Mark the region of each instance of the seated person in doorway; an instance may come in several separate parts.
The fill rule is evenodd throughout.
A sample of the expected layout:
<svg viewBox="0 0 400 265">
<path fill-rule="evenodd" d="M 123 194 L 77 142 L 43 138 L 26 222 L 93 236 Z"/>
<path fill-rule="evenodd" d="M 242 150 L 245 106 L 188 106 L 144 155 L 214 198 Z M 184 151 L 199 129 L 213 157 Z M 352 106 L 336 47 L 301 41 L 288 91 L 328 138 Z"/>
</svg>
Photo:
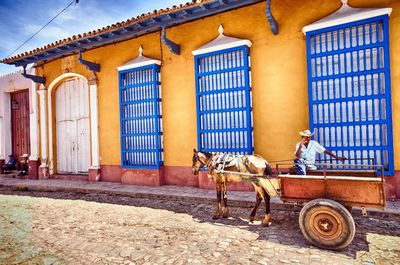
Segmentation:
<svg viewBox="0 0 400 265">
<path fill-rule="evenodd" d="M 28 162 L 28 154 L 23 154 L 21 157 L 21 161 L 18 162 L 17 167 L 18 172 L 18 176 L 23 176 L 27 174 L 28 172 L 29 167 Z"/>
<path fill-rule="evenodd" d="M 301 135 L 301 141 L 296 144 L 295 158 L 294 162 L 295 164 L 294 168 L 297 175 L 305 175 L 307 170 L 316 170 L 315 162 L 316 154 L 319 153 L 321 154 L 324 153 L 331 156 L 337 160 L 342 161 L 346 160 L 346 157 L 339 157 L 334 154 L 330 151 L 318 143 L 318 142 L 310 139 L 313 134 L 310 130 L 305 130 L 298 133 Z"/>
<path fill-rule="evenodd" d="M 13 154 L 11 154 L 8 156 L 9 158 L 8 162 L 4 165 L 3 166 L 4 173 L 8 173 L 8 171 L 14 170 L 16 169 L 16 165 L 17 161 L 15 159 Z"/>
</svg>

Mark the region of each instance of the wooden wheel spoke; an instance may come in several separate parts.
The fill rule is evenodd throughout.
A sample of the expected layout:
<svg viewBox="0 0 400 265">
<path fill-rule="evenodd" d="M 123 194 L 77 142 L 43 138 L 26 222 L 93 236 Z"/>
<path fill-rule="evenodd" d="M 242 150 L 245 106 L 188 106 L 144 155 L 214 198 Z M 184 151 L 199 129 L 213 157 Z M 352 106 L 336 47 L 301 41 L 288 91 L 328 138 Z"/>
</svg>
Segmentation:
<svg viewBox="0 0 400 265">
<path fill-rule="evenodd" d="M 353 240 L 355 233 L 355 226 L 353 218 L 346 208 L 340 204 L 332 200 L 326 199 L 316 199 L 306 204 L 301 211 L 299 217 L 299 222 L 301 230 L 305 238 L 311 243 L 319 247 L 334 250 L 339 250 L 348 246 Z"/>
</svg>

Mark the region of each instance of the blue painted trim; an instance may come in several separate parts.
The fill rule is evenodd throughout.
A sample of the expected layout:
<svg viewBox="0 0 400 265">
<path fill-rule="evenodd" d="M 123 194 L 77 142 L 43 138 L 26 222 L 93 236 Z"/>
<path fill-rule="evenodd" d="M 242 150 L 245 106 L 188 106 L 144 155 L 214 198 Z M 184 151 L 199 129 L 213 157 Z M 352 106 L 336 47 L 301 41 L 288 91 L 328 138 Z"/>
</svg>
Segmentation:
<svg viewBox="0 0 400 265">
<path fill-rule="evenodd" d="M 354 152 L 354 158 L 378 158 L 384 163 L 384 152 L 388 153 L 387 158 L 388 166 L 385 170 L 385 175 L 394 176 L 393 139 L 391 95 L 390 58 L 388 15 L 384 15 L 309 32 L 306 33 L 308 81 L 308 91 L 310 126 L 311 131 L 317 130 L 316 140 L 327 146 L 330 150 L 341 153 L 346 152 Z M 337 38 L 343 42 L 343 48 L 339 47 L 334 51 L 333 32 L 357 26 L 354 37 L 351 29 L 348 36 L 344 35 Z M 345 69 L 344 73 L 336 74 L 334 68 L 330 74 L 327 66 L 333 63 L 333 55 L 350 53 L 350 59 L 346 56 L 338 59 L 338 68 L 341 73 L 341 66 Z M 377 37 L 376 43 L 372 43 L 372 25 L 376 25 L 378 33 L 378 24 L 382 22 L 383 32 L 383 41 L 379 41 L 379 33 Z M 316 35 L 320 38 L 321 34 L 328 34 L 325 38 L 325 51 L 322 51 L 322 43 L 321 38 L 317 47 Z M 381 102 L 384 98 L 386 105 L 386 119 L 380 115 Z M 381 74 L 385 74 L 385 93 L 381 94 Z M 384 145 L 383 136 L 383 125 L 387 125 L 387 145 Z M 383 48 L 384 54 L 384 67 L 380 66 L 380 55 L 379 48 Z M 340 95 L 339 99 L 333 92 L 333 98 L 328 94 L 331 84 L 335 92 L 339 90 Z M 359 51 L 370 49 L 370 58 L 364 53 L 363 57 L 359 58 Z M 371 92 L 367 95 L 367 76 L 371 77 L 370 86 Z M 363 89 L 365 94 L 361 95 L 361 76 L 365 77 Z M 345 109 L 347 117 L 343 123 L 343 103 L 347 103 Z M 377 56 L 377 68 L 373 69 L 373 56 Z M 379 128 L 380 140 L 376 142 L 376 128 Z M 375 108 L 379 108 L 379 120 L 376 120 Z M 335 128 L 335 142 L 331 143 L 333 135 L 332 128 Z M 362 107 L 363 103 L 365 107 L 364 120 L 362 120 Z M 323 76 L 323 62 L 326 66 L 327 74 Z M 322 106 L 321 112 L 318 108 L 314 116 L 314 107 Z M 337 136 L 341 139 L 342 143 L 338 147 Z M 314 47 L 314 54 L 310 54 L 312 43 Z M 332 81 L 328 83 L 325 91 L 323 82 Z M 316 58 L 322 58 L 318 67 Z M 371 70 L 366 70 L 367 63 L 371 66 Z M 322 88 L 318 89 L 317 81 L 321 83 Z M 376 48 L 377 54 L 373 55 L 372 49 Z M 361 140 L 361 135 L 367 138 L 365 142 Z M 366 24 L 370 24 L 368 33 L 366 30 Z M 350 47 L 346 47 L 346 41 L 350 41 Z M 353 58 L 353 52 L 357 52 L 357 58 Z M 351 72 L 348 72 L 348 64 L 351 64 Z M 372 105 L 370 108 L 366 105 L 369 100 Z M 377 78 L 378 87 L 375 87 L 375 78 Z M 332 56 L 332 62 L 328 61 L 328 56 Z M 329 142 L 326 142 L 325 136 L 329 136 Z M 330 44 L 332 48 L 330 52 L 327 48 Z M 354 87 L 354 82 L 358 82 L 357 88 Z M 366 45 L 366 36 L 370 37 Z M 311 61 L 315 61 L 314 70 Z M 313 82 L 315 82 L 315 91 L 313 91 Z M 351 78 L 350 85 L 346 78 Z M 375 94 L 374 89 L 378 89 L 378 94 Z M 328 43 L 328 35 L 332 40 Z M 317 75 L 318 69 L 322 75 Z M 361 26 L 362 32 L 357 27 Z M 314 42 L 310 43 L 313 36 Z M 340 104 L 338 109 L 335 104 Z M 348 117 L 351 110 L 352 116 Z M 342 142 L 347 138 L 347 143 Z M 364 68 L 360 71 L 360 65 Z M 343 90 L 346 96 L 343 98 Z M 334 116 L 334 122 L 330 117 Z M 368 120 L 370 116 L 374 120 Z M 316 74 L 312 76 L 313 70 Z M 341 117 L 339 122 L 337 116 Z M 355 45 L 352 43 L 355 38 Z M 333 109 L 329 106 L 333 104 Z M 355 120 L 356 116 L 360 120 Z M 343 83 L 342 78 L 346 79 Z M 358 91 L 356 95 L 354 91 Z"/>
<path fill-rule="evenodd" d="M 46 78 L 44 76 L 40 76 L 28 74 L 26 72 L 26 66 L 24 66 L 23 71 L 21 74 L 23 76 L 28 79 L 32 80 L 33 82 L 45 85 L 46 81 Z"/>
<path fill-rule="evenodd" d="M 123 135 L 124 131 L 122 119 L 123 111 L 121 103 L 122 101 L 122 91 L 121 87 L 122 79 L 122 72 L 118 72 L 118 76 L 119 92 L 119 100 L 120 104 L 119 108 L 120 114 L 120 149 L 122 149 L 123 145 Z M 121 162 L 121 167 L 123 164 L 124 158 L 124 154 L 121 150 L 120 154 Z"/>
<path fill-rule="evenodd" d="M 129 118 L 125 118 L 124 120 L 130 121 L 146 119 L 153 118 L 162 118 L 161 115 L 155 115 L 149 116 L 151 115 L 146 115 L 144 116 L 140 116 Z M 120 105 L 123 106 L 125 105 Z"/>
<path fill-rule="evenodd" d="M 100 65 L 83 59 L 82 56 L 82 54 L 83 50 L 79 50 L 78 62 L 86 66 L 88 70 L 95 72 L 100 72 Z"/>
<path fill-rule="evenodd" d="M 200 131 L 202 126 L 201 125 L 200 114 L 199 116 L 200 110 L 200 101 L 199 92 L 200 94 L 199 84 L 198 79 L 199 81 L 199 59 L 200 57 L 195 56 L 194 62 L 195 64 L 195 79 L 196 99 L 196 110 L 197 116 L 196 114 L 197 126 L 197 150 L 203 151 L 201 136 Z"/>
<path fill-rule="evenodd" d="M 244 68 L 242 67 L 231 67 L 233 68 L 228 68 L 223 70 L 209 71 L 203 73 L 199 73 L 199 77 L 212 75 L 213 74 L 224 73 L 228 73 L 234 71 L 241 70 Z M 235 89 L 239 89 L 237 88 L 232 88 Z M 204 93 L 206 92 L 201 92 Z M 233 51 L 235 51 L 234 49 Z M 244 86 L 243 88 L 245 88 Z"/>
<path fill-rule="evenodd" d="M 332 56 L 342 54 L 347 52 L 362 51 L 360 50 L 370 49 L 374 48 L 383 47 L 384 43 L 385 42 L 381 42 L 377 41 L 379 42 L 369 44 L 362 46 L 362 48 L 357 49 L 357 47 L 346 48 L 339 50 L 335 50 L 331 51 L 321 52 L 317 54 L 312 55 L 311 53 L 310 58 L 315 58 L 323 56 Z"/>
<path fill-rule="evenodd" d="M 140 102 L 151 102 L 155 101 L 152 99 L 144 99 L 142 100 L 137 100 L 127 101 L 123 103 L 120 104 L 122 105 L 128 105 Z M 155 99 L 160 102 L 161 102 L 161 99 Z M 136 85 L 135 87 L 137 87 Z"/>
<path fill-rule="evenodd" d="M 159 169 L 163 164 L 163 155 L 162 138 L 163 134 L 161 130 L 162 115 L 160 110 L 161 106 L 160 77 L 160 65 L 154 64 L 120 71 L 118 72 L 119 78 L 120 106 L 120 127 L 121 159 L 121 167 L 129 169 Z"/>
<path fill-rule="evenodd" d="M 310 34 L 306 34 L 306 45 L 307 63 L 308 83 L 308 99 L 309 119 L 309 127 L 312 133 L 313 132 L 314 132 L 313 120 L 314 120 L 313 116 L 312 101 L 312 80 L 311 61 L 310 57 L 311 53 L 310 36 Z"/>
<path fill-rule="evenodd" d="M 388 124 L 387 122 L 388 129 L 387 127 L 388 133 L 388 146 L 389 146 L 388 150 L 389 164 L 390 162 L 389 169 L 387 175 L 394 176 L 395 172 L 394 167 L 394 153 L 393 146 L 394 148 L 393 139 L 392 114 L 392 108 L 391 89 L 390 56 L 390 38 L 388 16 L 385 16 L 385 19 L 383 19 L 383 23 L 384 37 L 383 35 L 385 45 L 384 52 L 385 74 L 385 86 L 386 98 L 387 110 L 386 112 Z"/>
<path fill-rule="evenodd" d="M 330 120 L 329 124 L 324 124 L 326 123 L 320 124 L 319 122 L 315 123 L 318 124 L 318 128 L 325 128 L 329 127 L 342 125 L 351 126 L 357 126 L 366 125 L 366 124 L 367 121 L 356 121 L 338 122 L 331 122 Z M 367 125 L 379 125 L 386 124 L 386 122 L 381 120 L 380 121 L 374 120 L 372 121 L 368 121 L 368 123 Z"/>
<path fill-rule="evenodd" d="M 123 87 L 125 88 L 132 88 L 139 87 L 145 85 L 153 85 L 153 82 L 147 82 L 145 83 L 141 83 L 138 85 L 129 85 Z M 156 82 L 157 86 L 158 85 L 162 84 L 160 82 Z"/>
<path fill-rule="evenodd" d="M 240 154 L 246 153 L 248 152 L 248 148 L 219 148 L 217 151 L 217 152 L 226 153 L 242 153 Z M 203 148 L 202 151 L 205 152 L 216 152 L 216 150 L 215 148 Z"/>
<path fill-rule="evenodd" d="M 245 95 L 246 97 L 246 106 L 247 124 L 248 130 L 247 139 L 248 145 L 247 154 L 253 154 L 254 152 L 253 133 L 252 106 L 251 92 L 250 81 L 250 61 L 249 63 L 250 55 L 250 48 L 247 46 L 245 46 L 244 49 L 245 50 L 244 55 L 244 69 L 246 69 L 245 76 L 245 81 L 247 92 Z"/>
<path fill-rule="evenodd" d="M 271 31 L 272 31 L 274 35 L 277 35 L 279 33 L 278 26 L 278 25 L 273 15 L 272 16 L 271 7 L 271 0 L 267 0 L 266 3 L 266 15 L 267 19 L 269 22 Z"/>
<path fill-rule="evenodd" d="M 153 87 L 153 96 L 154 100 L 153 103 L 155 107 L 155 111 L 154 116 L 159 117 L 161 116 L 160 109 L 161 102 L 161 98 L 158 91 L 160 88 L 159 83 L 160 66 L 158 65 L 154 65 L 153 78 L 154 82 Z M 156 140 L 156 149 L 158 153 L 157 157 L 156 158 L 156 164 L 157 164 L 159 168 L 162 164 L 161 153 L 163 152 L 161 146 L 161 136 L 158 136 Z M 156 133 L 157 131 L 159 135 L 162 135 L 159 125 L 161 121 L 162 117 L 161 118 L 157 118 L 157 122 L 156 122 L 155 127 Z"/>
<path fill-rule="evenodd" d="M 235 129 L 229 128 L 226 128 L 222 129 L 202 129 L 198 131 L 202 133 L 215 132 L 243 132 L 249 130 L 246 128 L 233 128 Z"/>
<path fill-rule="evenodd" d="M 312 101 L 316 104 L 321 104 L 338 103 L 343 103 L 348 102 L 348 99 L 350 99 L 354 101 L 356 100 L 360 100 L 377 99 L 381 99 L 382 97 L 382 95 L 366 95 L 362 96 L 349 96 L 345 98 L 326 99 L 322 99 L 320 100 L 316 99 Z"/>
<path fill-rule="evenodd" d="M 197 131 L 198 149 L 203 151 L 214 152 L 223 152 L 247 154 L 252 154 L 254 150 L 253 141 L 252 115 L 249 59 L 249 48 L 245 45 L 199 55 L 195 55 L 195 73 L 197 124 Z M 230 63 L 228 60 L 228 54 L 231 59 Z M 208 59 L 215 60 L 211 63 Z M 212 67 L 207 70 L 206 67 Z"/>
<path fill-rule="evenodd" d="M 249 109 L 247 107 L 243 108 L 243 107 L 241 108 L 230 108 L 226 109 L 212 110 L 199 111 L 199 114 L 216 113 L 222 113 L 238 111 L 244 111 Z M 213 95 L 216 93 L 209 93 L 211 94 L 207 94 L 209 95 Z M 251 111 L 251 108 L 250 109 Z"/>
<path fill-rule="evenodd" d="M 335 79 L 345 78 L 354 76 L 354 71 L 349 73 L 339 74 L 327 75 L 319 77 L 315 77 L 314 76 L 313 81 L 325 81 Z M 380 69 L 375 69 L 377 70 L 372 70 L 358 71 L 356 72 L 360 75 L 371 75 L 384 72 L 384 70 Z"/>
<path fill-rule="evenodd" d="M 171 52 L 177 55 L 180 55 L 180 45 L 177 44 L 167 38 L 166 33 L 166 28 L 164 27 L 162 27 L 161 35 L 161 39 L 162 41 L 168 48 Z"/>
<path fill-rule="evenodd" d="M 156 170 L 161 168 L 159 167 L 163 165 L 163 164 L 159 166 L 149 166 L 145 165 L 133 166 L 124 166 L 121 168 L 126 169 L 145 169 L 149 170 L 154 169 Z"/>
<path fill-rule="evenodd" d="M 198 60 L 200 57 L 195 56 L 194 63 L 195 76 L 195 80 L 196 100 L 196 110 L 197 116 L 196 114 L 197 126 L 197 150 L 204 151 L 202 148 L 201 144 L 202 144 L 201 138 L 201 134 L 199 133 L 201 129 L 201 124 L 200 117 L 199 112 L 200 114 L 200 101 L 199 92 L 200 94 L 199 84 L 198 79 L 199 81 L 199 60 Z"/>
<path fill-rule="evenodd" d="M 338 146 L 329 146 L 328 149 L 332 151 L 363 151 L 367 150 L 365 148 L 371 147 L 368 144 L 367 145 L 357 146 L 348 146 L 350 145 L 342 146 L 344 145 Z M 380 150 L 382 151 L 387 150 L 387 147 L 385 146 L 374 146 L 374 150 Z"/>
<path fill-rule="evenodd" d="M 245 86 L 238 86 L 240 87 L 225 89 L 221 89 L 219 90 L 223 93 L 230 92 L 236 92 L 245 90 L 248 88 Z M 214 93 L 211 91 L 202 91 L 204 92 L 199 92 L 199 95 L 209 95 Z M 199 77 L 201 77 L 200 74 Z"/>
<path fill-rule="evenodd" d="M 162 132 L 144 132 L 146 133 L 121 133 L 121 136 L 132 136 L 134 134 L 134 136 L 158 136 L 163 135 Z M 139 118 L 141 119 L 135 119 L 138 120 L 143 120 L 143 118 Z M 124 119 L 124 121 L 130 121 L 125 119 Z M 134 150 L 138 150 L 140 149 L 136 149 Z M 146 117 L 145 119 L 147 119 Z"/>
</svg>

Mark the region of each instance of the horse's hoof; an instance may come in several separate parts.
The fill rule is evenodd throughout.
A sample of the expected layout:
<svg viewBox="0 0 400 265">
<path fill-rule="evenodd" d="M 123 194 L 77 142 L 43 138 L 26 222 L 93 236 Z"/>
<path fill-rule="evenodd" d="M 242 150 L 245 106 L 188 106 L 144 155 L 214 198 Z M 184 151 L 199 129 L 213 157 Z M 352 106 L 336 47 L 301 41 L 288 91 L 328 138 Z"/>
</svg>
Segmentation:
<svg viewBox="0 0 400 265">
<path fill-rule="evenodd" d="M 223 217 L 224 218 L 228 218 L 229 216 L 229 209 L 225 208 L 224 211 L 222 218 Z"/>
<path fill-rule="evenodd" d="M 271 226 L 272 222 L 265 223 L 263 221 L 261 225 L 264 227 L 268 227 Z"/>
<path fill-rule="evenodd" d="M 219 219 L 221 215 L 219 214 L 214 214 L 212 217 L 213 220 Z"/>
<path fill-rule="evenodd" d="M 271 225 L 272 223 L 272 221 L 271 214 L 267 214 L 266 216 L 265 214 L 264 220 L 263 218 L 262 225 L 263 227 L 267 227 Z"/>
<path fill-rule="evenodd" d="M 249 222 L 254 223 L 252 222 L 256 221 L 256 217 L 254 216 L 250 216 L 249 221 Z"/>
</svg>

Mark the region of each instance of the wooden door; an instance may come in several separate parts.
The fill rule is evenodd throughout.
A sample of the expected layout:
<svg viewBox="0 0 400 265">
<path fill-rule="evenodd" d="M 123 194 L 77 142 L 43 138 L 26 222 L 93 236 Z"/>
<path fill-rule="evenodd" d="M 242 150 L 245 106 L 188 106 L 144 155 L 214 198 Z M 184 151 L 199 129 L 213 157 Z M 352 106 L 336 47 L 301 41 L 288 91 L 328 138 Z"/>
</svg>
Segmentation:
<svg viewBox="0 0 400 265">
<path fill-rule="evenodd" d="M 88 87 L 85 81 L 79 78 L 75 78 L 64 81 L 56 90 L 56 122 L 57 152 L 57 173 L 87 173 L 90 163 L 90 143 L 89 110 Z"/>
<path fill-rule="evenodd" d="M 20 160 L 22 154 L 30 154 L 30 128 L 29 105 L 29 90 L 28 89 L 15 92 L 11 93 L 11 119 L 12 141 L 12 151 L 16 159 Z"/>
</svg>

